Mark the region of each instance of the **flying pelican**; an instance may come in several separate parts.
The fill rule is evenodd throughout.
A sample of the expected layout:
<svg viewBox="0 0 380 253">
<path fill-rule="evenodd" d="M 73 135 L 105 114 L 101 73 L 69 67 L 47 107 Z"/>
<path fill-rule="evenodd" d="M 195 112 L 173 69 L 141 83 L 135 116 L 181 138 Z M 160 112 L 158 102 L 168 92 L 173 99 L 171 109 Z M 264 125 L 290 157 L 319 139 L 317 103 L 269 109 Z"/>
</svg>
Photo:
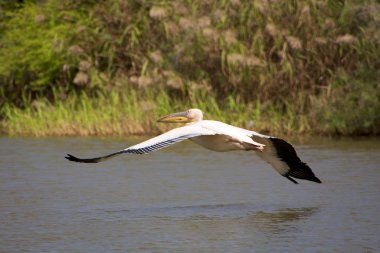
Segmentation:
<svg viewBox="0 0 380 253">
<path fill-rule="evenodd" d="M 86 163 L 97 163 L 118 155 L 126 153 L 137 154 L 144 154 L 152 152 L 184 140 L 189 139 L 201 146 L 208 149 L 219 152 L 236 150 L 255 151 L 257 155 L 272 166 L 278 173 L 296 184 L 298 183 L 294 178 L 312 181 L 318 183 L 322 183 L 314 174 L 308 165 L 301 161 L 292 145 L 282 139 L 265 135 L 252 131 L 226 124 L 218 121 L 208 120 L 203 120 L 203 114 L 201 110 L 197 109 L 190 109 L 184 112 L 174 113 L 158 119 L 158 122 L 167 123 L 186 123 L 184 126 L 173 129 L 165 133 L 130 147 L 101 157 L 81 159 L 69 154 L 65 158 L 71 161 Z"/>
</svg>

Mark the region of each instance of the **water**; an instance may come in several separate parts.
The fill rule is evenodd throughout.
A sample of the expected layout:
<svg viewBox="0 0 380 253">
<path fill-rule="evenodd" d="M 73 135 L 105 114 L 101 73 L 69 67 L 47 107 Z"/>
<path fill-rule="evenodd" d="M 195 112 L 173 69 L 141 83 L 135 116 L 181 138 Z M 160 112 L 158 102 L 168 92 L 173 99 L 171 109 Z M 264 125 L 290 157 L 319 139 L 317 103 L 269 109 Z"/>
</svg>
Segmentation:
<svg viewBox="0 0 380 253">
<path fill-rule="evenodd" d="M 252 152 L 217 153 L 203 149 L 189 142 L 180 143 L 173 147 L 147 155 L 124 155 L 99 164 L 81 164 L 68 162 L 63 157 L 68 152 L 81 157 L 101 155 L 118 150 L 142 139 L 117 140 L 82 138 L 10 138 L 2 137 L 0 143 L 0 252 L 215 252 L 376 252 L 380 247 L 380 141 L 367 139 L 355 140 L 312 140 L 296 147 L 302 159 L 308 163 L 323 183 L 319 184 L 303 181 L 297 186 L 279 175 Z"/>
</svg>

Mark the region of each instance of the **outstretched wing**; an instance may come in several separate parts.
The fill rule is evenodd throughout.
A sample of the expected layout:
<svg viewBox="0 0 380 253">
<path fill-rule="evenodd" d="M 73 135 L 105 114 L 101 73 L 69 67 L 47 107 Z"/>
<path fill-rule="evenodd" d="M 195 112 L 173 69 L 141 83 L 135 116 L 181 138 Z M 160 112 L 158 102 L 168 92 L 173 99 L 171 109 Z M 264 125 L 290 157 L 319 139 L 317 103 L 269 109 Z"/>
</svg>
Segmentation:
<svg viewBox="0 0 380 253">
<path fill-rule="evenodd" d="M 272 167 L 282 175 L 297 185 L 298 182 L 292 178 L 308 180 L 318 183 L 321 183 L 320 179 L 317 178 L 309 166 L 305 163 L 301 161 L 296 152 L 293 146 L 284 140 L 274 137 L 264 135 L 254 132 L 251 138 L 255 141 L 262 143 L 266 145 L 262 152 L 256 152 L 261 158 L 267 162 L 272 165 Z"/>
<path fill-rule="evenodd" d="M 65 158 L 71 161 L 77 162 L 88 163 L 97 163 L 121 154 L 127 153 L 138 154 L 144 154 L 148 153 L 164 148 L 168 146 L 187 139 L 198 136 L 203 135 L 212 135 L 217 134 L 212 131 L 205 129 L 195 124 L 173 129 L 165 133 L 153 138 L 143 142 L 130 147 L 101 157 L 89 158 L 81 159 L 69 154 Z"/>
</svg>

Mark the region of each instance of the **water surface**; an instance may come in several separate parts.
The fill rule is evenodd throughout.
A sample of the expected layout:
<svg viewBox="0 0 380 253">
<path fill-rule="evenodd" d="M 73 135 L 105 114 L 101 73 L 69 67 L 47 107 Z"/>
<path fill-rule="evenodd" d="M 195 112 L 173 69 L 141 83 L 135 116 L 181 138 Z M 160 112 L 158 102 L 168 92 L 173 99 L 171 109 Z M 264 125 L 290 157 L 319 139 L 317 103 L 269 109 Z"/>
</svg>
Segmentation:
<svg viewBox="0 0 380 253">
<path fill-rule="evenodd" d="M 63 157 L 68 152 L 81 157 L 89 157 L 106 154 L 136 143 L 142 139 L 60 138 L 13 138 L 1 137 L 0 145 L 0 252 L 211 252 L 376 252 L 380 247 L 380 143 L 378 139 L 340 140 L 311 140 L 295 145 L 301 158 L 308 163 L 323 183 L 319 184 L 300 180 L 297 186 L 281 176 L 252 152 L 217 153 L 203 149 L 190 142 L 184 142 L 170 148 L 147 155 L 125 155 L 97 164 L 81 164 L 68 162 Z"/>
</svg>

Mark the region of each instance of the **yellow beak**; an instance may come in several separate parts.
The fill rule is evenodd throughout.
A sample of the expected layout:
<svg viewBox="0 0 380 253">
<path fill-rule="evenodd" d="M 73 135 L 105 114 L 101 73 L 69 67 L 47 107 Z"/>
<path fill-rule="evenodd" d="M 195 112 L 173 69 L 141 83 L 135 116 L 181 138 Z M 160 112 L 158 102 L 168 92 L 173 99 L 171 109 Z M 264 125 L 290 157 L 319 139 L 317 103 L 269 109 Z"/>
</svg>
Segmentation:
<svg viewBox="0 0 380 253">
<path fill-rule="evenodd" d="M 179 113 L 174 113 L 163 117 L 157 120 L 157 122 L 168 123 L 188 123 L 192 121 L 188 118 L 188 112 L 177 112 Z"/>
</svg>

